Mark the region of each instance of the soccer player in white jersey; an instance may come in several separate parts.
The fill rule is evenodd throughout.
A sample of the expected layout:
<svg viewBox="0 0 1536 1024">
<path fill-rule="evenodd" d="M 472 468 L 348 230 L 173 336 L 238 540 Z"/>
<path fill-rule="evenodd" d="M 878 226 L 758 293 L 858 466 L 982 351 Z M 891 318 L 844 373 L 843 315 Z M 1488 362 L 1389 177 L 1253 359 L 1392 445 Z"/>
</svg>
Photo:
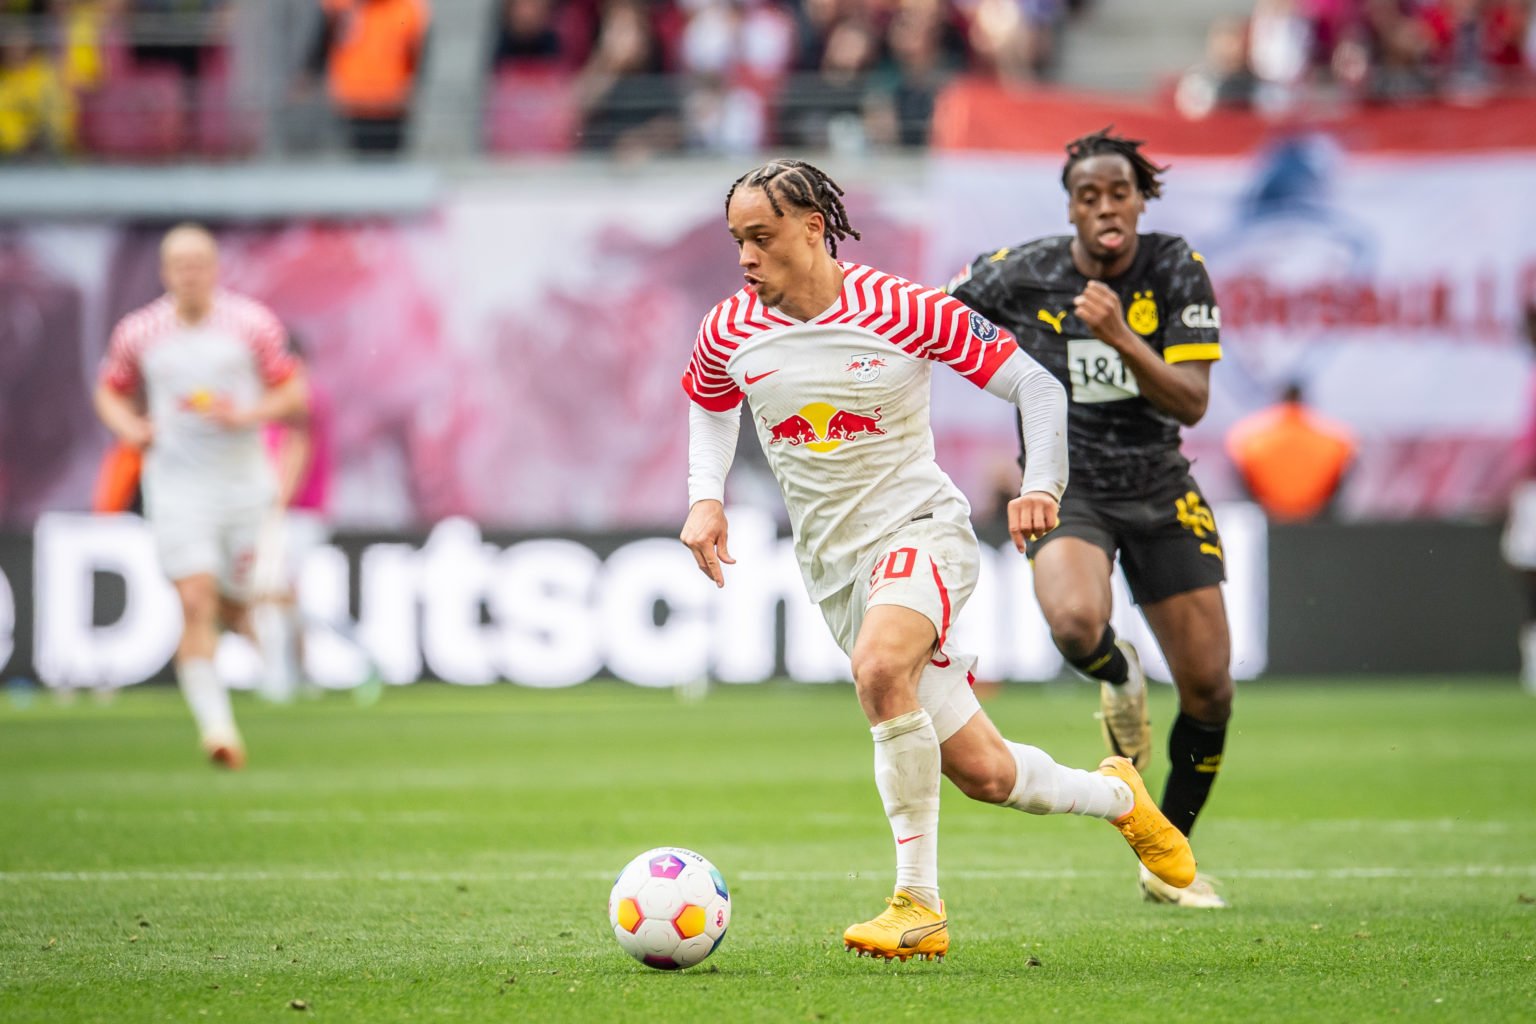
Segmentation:
<svg viewBox="0 0 1536 1024">
<path fill-rule="evenodd" d="M 161 244 L 161 275 L 167 294 L 123 318 L 114 329 L 95 393 L 97 413 L 118 439 L 145 451 L 143 475 L 144 504 L 163 569 L 175 585 L 185 620 L 175 659 L 176 677 L 199 729 L 204 750 L 215 763 L 238 770 L 246 754 L 225 687 L 214 668 L 219 627 L 244 628 L 256 539 L 277 490 L 259 431 L 265 423 L 303 415 L 307 390 L 300 363 L 288 352 L 284 330 L 275 316 L 258 302 L 218 288 L 218 250 L 213 236 L 201 226 L 185 223 L 168 232 Z"/>
<path fill-rule="evenodd" d="M 837 240 L 853 236 L 838 186 L 815 166 L 782 159 L 755 169 L 735 181 L 726 199 L 727 224 L 738 249 L 745 287 L 713 309 L 703 321 L 682 386 L 690 397 L 689 512 L 681 536 L 705 574 L 724 587 L 724 565 L 732 564 L 722 499 L 745 398 L 786 503 L 806 586 L 851 662 L 858 699 L 872 727 L 876 784 L 892 829 L 897 861 L 896 888 L 880 916 L 846 929 L 844 945 L 862 955 L 903 958 L 943 956 L 950 942 L 937 873 L 940 774 L 971 798 L 1036 814 L 1077 813 L 1114 822 L 1144 865 L 1175 887 L 1189 884 L 1196 864 L 1187 841 L 1158 810 L 1129 760 L 1112 756 L 1091 772 L 1059 766 L 1044 750 L 1005 740 L 977 703 L 970 686 L 974 658 L 955 648 L 948 634 L 976 581 L 980 557 L 965 498 L 937 465 L 929 422 L 931 366 L 940 361 L 990 393 L 1018 406 L 1029 456 L 1021 495 L 1008 504 L 1010 531 L 1017 546 L 1053 528 L 1067 478 L 1065 394 L 1051 375 L 1017 348 L 1011 336 L 942 292 L 836 258 Z"/>
</svg>

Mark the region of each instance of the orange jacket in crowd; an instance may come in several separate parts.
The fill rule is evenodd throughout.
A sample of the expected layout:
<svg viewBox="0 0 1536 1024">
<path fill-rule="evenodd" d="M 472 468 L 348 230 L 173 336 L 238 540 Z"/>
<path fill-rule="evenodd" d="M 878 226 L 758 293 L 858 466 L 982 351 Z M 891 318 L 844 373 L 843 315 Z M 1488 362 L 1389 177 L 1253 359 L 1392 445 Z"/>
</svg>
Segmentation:
<svg viewBox="0 0 1536 1024">
<path fill-rule="evenodd" d="M 1298 400 L 1289 400 L 1245 418 L 1234 425 L 1227 437 L 1227 450 L 1254 498 L 1272 519 L 1295 521 L 1310 518 L 1323 510 L 1336 492 L 1357 448 L 1349 429 L 1309 410 Z"/>
<path fill-rule="evenodd" d="M 322 0 L 324 11 L 332 26 L 332 42 L 327 61 L 328 91 L 338 107 L 350 117 L 395 117 L 407 110 L 430 17 L 427 0 Z"/>
</svg>

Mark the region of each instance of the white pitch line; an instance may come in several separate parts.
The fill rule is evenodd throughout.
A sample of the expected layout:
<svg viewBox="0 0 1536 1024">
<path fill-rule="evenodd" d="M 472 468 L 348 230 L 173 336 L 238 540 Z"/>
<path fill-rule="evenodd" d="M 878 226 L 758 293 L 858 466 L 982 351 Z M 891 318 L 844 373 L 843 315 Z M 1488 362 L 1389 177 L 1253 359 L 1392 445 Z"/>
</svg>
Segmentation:
<svg viewBox="0 0 1536 1024">
<path fill-rule="evenodd" d="M 294 868 L 290 870 L 210 871 L 166 870 L 32 871 L 0 871 L 0 883 L 50 882 L 109 883 L 117 882 L 222 883 L 313 882 L 484 883 L 551 882 L 574 880 L 607 880 L 615 877 L 612 871 L 453 872 L 410 871 L 348 872 Z M 1383 866 L 1322 869 L 1257 868 L 1217 871 L 1219 878 L 1300 881 L 1333 880 L 1413 880 L 1492 878 L 1536 878 L 1536 864 L 1472 864 L 1432 868 Z M 1100 871 L 1011 869 L 1007 870 L 946 870 L 946 879 L 1058 881 L 1122 877 L 1123 872 Z M 742 881 L 781 882 L 829 882 L 882 876 L 882 870 L 858 872 L 739 872 L 732 876 Z"/>
</svg>

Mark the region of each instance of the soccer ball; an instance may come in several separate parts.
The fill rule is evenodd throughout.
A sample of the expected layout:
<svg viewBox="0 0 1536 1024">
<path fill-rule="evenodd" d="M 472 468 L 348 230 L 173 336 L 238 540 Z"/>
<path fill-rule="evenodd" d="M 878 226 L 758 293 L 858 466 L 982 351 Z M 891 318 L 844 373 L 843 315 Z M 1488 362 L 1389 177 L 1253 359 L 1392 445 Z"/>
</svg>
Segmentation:
<svg viewBox="0 0 1536 1024">
<path fill-rule="evenodd" d="M 693 966 L 708 957 L 721 942 L 730 922 L 731 904 L 727 886 L 720 872 L 703 856 L 684 848 L 662 847 L 638 855 L 620 873 L 609 896 L 609 919 L 620 948 L 648 966 L 662 970 L 676 970 Z"/>
</svg>

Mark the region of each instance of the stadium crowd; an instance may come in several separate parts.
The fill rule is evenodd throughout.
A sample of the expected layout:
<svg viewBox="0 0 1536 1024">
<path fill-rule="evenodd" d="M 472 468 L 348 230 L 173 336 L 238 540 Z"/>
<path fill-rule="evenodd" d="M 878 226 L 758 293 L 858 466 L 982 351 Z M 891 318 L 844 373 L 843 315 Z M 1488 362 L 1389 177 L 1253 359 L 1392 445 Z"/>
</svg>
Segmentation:
<svg viewBox="0 0 1536 1024">
<path fill-rule="evenodd" d="M 1216 109 L 1251 108 L 1277 113 L 1319 104 L 1413 102 L 1437 97 L 1460 103 L 1475 102 L 1499 92 L 1530 87 L 1536 64 L 1536 25 L 1530 0 L 1257 0 L 1247 19 L 1219 19 L 1210 26 L 1204 60 L 1179 79 L 1174 102 L 1187 116 L 1202 116 Z"/>
<path fill-rule="evenodd" d="M 808 149 L 926 146 L 936 96 L 956 74 L 990 76 L 1021 88 L 1051 80 L 1059 67 L 1062 40 L 1088 0 L 495 0 L 483 30 L 484 94 L 479 126 L 484 148 L 492 153 L 612 151 L 624 156 L 656 152 L 751 153 L 771 144 Z M 404 145 L 429 56 L 432 19 L 450 13 L 440 0 L 294 0 L 259 10 L 272 20 L 265 38 L 305 35 L 298 61 L 269 60 L 241 86 L 232 71 L 235 51 L 261 36 L 236 32 L 236 0 L 0 0 L 0 158 L 164 159 L 245 156 L 307 94 L 323 95 L 334 118 L 329 138 L 355 151 L 391 153 Z M 1176 81 L 1174 101 L 1190 117 L 1229 107 L 1281 112 L 1320 102 L 1385 102 L 1444 97 L 1463 102 L 1529 83 L 1536 60 L 1536 27 L 1531 0 L 1257 0 L 1249 16 L 1212 24 L 1205 58 Z"/>
</svg>

